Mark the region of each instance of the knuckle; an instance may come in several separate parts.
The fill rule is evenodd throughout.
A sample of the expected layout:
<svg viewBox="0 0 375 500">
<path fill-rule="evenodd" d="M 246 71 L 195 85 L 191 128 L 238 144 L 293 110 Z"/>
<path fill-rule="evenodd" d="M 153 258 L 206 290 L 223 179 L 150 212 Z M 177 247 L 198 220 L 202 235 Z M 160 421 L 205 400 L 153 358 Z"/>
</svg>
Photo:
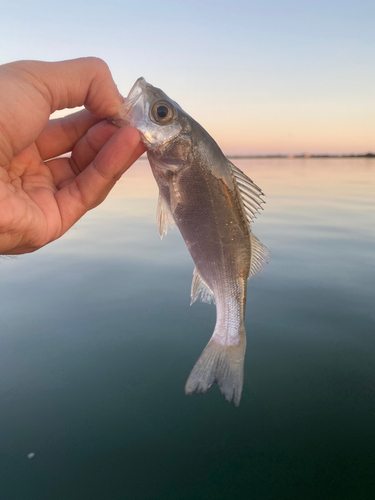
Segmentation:
<svg viewBox="0 0 375 500">
<path fill-rule="evenodd" d="M 96 156 L 92 162 L 92 166 L 100 177 L 107 183 L 113 180 L 113 176 L 103 171 L 103 167 L 101 163 L 98 160 Z"/>
<path fill-rule="evenodd" d="M 105 78 L 109 76 L 111 74 L 110 71 L 108 64 L 102 59 L 98 57 L 89 56 L 91 57 L 87 57 L 87 61 L 93 66 L 97 75 Z"/>
</svg>

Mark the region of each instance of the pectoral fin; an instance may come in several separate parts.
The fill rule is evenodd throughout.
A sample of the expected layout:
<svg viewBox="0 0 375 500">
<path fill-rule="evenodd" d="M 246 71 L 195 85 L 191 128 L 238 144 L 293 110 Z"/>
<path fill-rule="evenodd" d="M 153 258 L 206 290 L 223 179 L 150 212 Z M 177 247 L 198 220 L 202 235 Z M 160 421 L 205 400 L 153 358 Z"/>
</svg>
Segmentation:
<svg viewBox="0 0 375 500">
<path fill-rule="evenodd" d="M 159 191 L 158 205 L 157 208 L 157 216 L 156 216 L 158 227 L 159 233 L 161 240 L 165 234 L 167 234 L 168 226 L 173 227 L 175 223 L 174 222 L 172 214 L 166 201 Z"/>
</svg>

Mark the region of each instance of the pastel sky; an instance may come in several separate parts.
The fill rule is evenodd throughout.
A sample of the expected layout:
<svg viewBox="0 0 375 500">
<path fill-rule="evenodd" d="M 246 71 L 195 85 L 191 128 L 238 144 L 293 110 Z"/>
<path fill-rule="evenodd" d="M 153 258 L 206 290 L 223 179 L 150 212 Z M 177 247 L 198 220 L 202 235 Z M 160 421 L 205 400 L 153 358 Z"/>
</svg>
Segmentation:
<svg viewBox="0 0 375 500">
<path fill-rule="evenodd" d="M 142 75 L 152 84 L 161 88 L 207 129 L 227 154 L 320 153 L 357 153 L 375 151 L 375 2 L 367 0 L 254 0 L 159 0 L 66 0 L 57 3 L 49 0 L 13 1 L 3 3 L 0 21 L 0 63 L 22 59 L 59 60 L 91 55 L 99 56 L 109 64 L 120 91 L 126 95 L 137 78 Z"/>
</svg>

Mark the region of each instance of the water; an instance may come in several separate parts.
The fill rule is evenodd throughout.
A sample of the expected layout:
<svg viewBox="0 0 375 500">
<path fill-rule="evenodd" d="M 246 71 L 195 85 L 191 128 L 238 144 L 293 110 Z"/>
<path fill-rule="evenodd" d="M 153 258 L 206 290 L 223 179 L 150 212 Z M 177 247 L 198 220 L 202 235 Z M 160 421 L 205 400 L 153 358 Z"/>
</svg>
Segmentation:
<svg viewBox="0 0 375 500">
<path fill-rule="evenodd" d="M 104 205 L 87 215 L 65 237 L 34 254 L 0 261 L 0 325 L 0 498 L 6 500 L 116 500 L 301 499 L 358 500 L 375 498 L 375 308 L 375 159 L 295 159 L 291 160 L 239 160 L 235 162 L 268 194 L 265 210 L 253 226 L 254 232 L 273 254 L 264 271 L 249 282 L 246 324 L 248 339 L 243 398 L 238 409 L 226 402 L 214 386 L 206 395 L 185 396 L 183 390 L 187 376 L 212 333 L 215 319 L 215 307 L 199 303 L 188 306 L 193 264 L 177 229 L 160 241 L 155 223 L 156 189 L 147 161 L 141 161 L 124 177 Z"/>
</svg>

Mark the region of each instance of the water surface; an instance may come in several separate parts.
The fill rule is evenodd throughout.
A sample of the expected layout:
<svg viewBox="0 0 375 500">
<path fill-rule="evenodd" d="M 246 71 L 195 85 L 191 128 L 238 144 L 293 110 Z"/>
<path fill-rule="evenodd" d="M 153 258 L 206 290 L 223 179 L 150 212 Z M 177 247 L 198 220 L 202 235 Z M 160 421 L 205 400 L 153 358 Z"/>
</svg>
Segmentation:
<svg viewBox="0 0 375 500">
<path fill-rule="evenodd" d="M 244 390 L 240 407 L 227 404 L 215 386 L 205 395 L 184 396 L 185 380 L 212 333 L 215 321 L 215 307 L 199 303 L 189 306 L 193 263 L 176 228 L 160 242 L 155 221 L 157 189 L 146 161 L 140 160 L 124 177 L 102 206 L 88 214 L 62 239 L 31 255 L 0 260 L 0 498 L 7 500 L 97 500 L 286 499 L 374 499 L 375 486 L 375 292 L 375 159 L 276 159 L 235 161 L 267 194 L 265 209 L 252 227 L 255 233 L 270 250 L 273 257 L 263 271 L 249 282 L 246 321 L 248 337 Z"/>
</svg>

